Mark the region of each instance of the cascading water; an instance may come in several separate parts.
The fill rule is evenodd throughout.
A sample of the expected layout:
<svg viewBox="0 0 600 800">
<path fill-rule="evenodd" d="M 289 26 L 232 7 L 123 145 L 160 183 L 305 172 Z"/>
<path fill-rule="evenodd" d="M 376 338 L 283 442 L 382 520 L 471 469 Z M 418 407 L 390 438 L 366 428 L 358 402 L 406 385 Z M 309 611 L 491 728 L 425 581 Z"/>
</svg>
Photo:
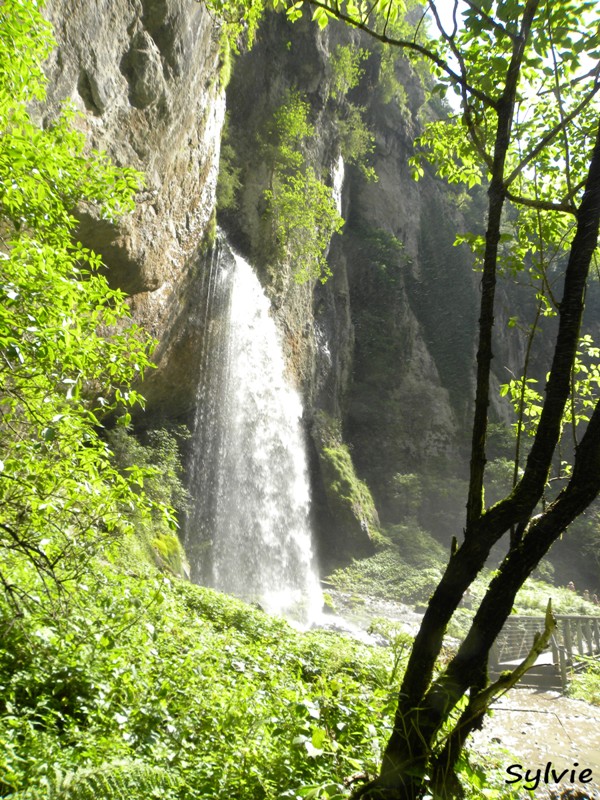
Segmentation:
<svg viewBox="0 0 600 800">
<path fill-rule="evenodd" d="M 281 338 L 270 312 L 270 304 L 250 265 L 221 242 L 204 286 L 206 322 L 190 473 L 192 507 L 186 523 L 185 542 L 194 580 L 261 605 L 265 610 L 309 621 L 317 617 L 323 603 L 314 563 L 309 522 L 309 486 L 304 440 L 300 421 L 302 412 L 301 400 L 286 378 Z"/>
</svg>

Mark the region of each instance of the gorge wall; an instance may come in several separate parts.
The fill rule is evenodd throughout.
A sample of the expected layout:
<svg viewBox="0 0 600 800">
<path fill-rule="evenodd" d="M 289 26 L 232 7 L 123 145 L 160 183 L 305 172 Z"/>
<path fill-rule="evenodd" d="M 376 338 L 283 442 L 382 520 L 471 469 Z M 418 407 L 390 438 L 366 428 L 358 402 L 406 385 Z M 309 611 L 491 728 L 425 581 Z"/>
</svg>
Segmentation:
<svg viewBox="0 0 600 800">
<path fill-rule="evenodd" d="M 289 372 L 304 398 L 306 431 L 310 435 L 314 517 L 324 555 L 337 558 L 371 552 L 380 521 L 394 522 L 407 513 L 403 475 L 419 472 L 460 477 L 465 462 L 462 443 L 472 394 L 472 370 L 478 288 L 468 255 L 452 244 L 468 200 L 427 173 L 418 185 L 412 181 L 407 161 L 422 123 L 440 110 L 426 102 L 419 73 L 401 56 L 383 77 L 382 52 L 340 25 L 319 31 L 304 20 L 291 26 L 282 16 L 270 14 L 261 26 L 254 47 L 236 58 L 227 93 L 227 151 L 237 176 L 234 202 L 219 217 L 235 246 L 256 266 L 284 335 Z M 134 317 L 158 339 L 155 369 L 142 385 L 150 418 L 191 420 L 202 340 L 200 281 L 214 229 L 215 193 L 225 111 L 224 62 L 226 55 L 216 23 L 200 3 L 184 0 L 51 0 L 47 9 L 59 44 L 48 66 L 49 98 L 40 115 L 50 121 L 64 98 L 70 98 L 92 145 L 106 151 L 116 163 L 141 169 L 147 180 L 134 214 L 114 226 L 79 208 L 80 239 L 103 255 L 111 283 L 129 292 Z M 326 282 L 293 280 L 299 264 L 274 258 L 264 193 L 271 177 L 265 146 L 273 116 L 292 91 L 308 103 L 315 136 L 303 145 L 305 158 L 332 189 L 346 222 L 343 235 L 333 237 L 328 256 L 333 276 Z M 367 159 L 379 180 L 369 181 L 359 163 L 343 163 L 344 139 L 353 107 L 374 136 L 374 151 Z M 333 53 L 346 46 L 365 49 L 360 82 L 344 96 L 334 91 Z M 455 517 L 445 523 L 455 529 Z"/>
<path fill-rule="evenodd" d="M 150 408 L 163 408 L 166 416 L 176 416 L 190 408 L 198 376 L 188 366 L 198 362 L 201 340 L 195 308 L 199 251 L 213 220 L 221 132 L 225 108 L 224 89 L 221 85 L 220 36 L 214 20 L 200 3 L 181 0 L 50 0 L 45 11 L 52 23 L 57 46 L 47 66 L 49 80 L 48 100 L 41 112 L 45 122 L 50 121 L 67 98 L 81 115 L 78 122 L 93 147 L 105 151 L 116 164 L 141 170 L 145 177 L 145 187 L 138 197 L 135 212 L 114 225 L 91 216 L 86 209 L 78 209 L 80 239 L 103 255 L 111 284 L 130 293 L 133 317 L 160 341 L 155 356 L 158 369 L 149 374 L 143 388 Z"/>
<path fill-rule="evenodd" d="M 467 199 L 427 173 L 417 185 L 411 177 L 408 160 L 423 122 L 440 111 L 426 103 L 420 76 L 403 56 L 396 59 L 392 75 L 384 74 L 383 55 L 372 43 L 338 24 L 319 32 L 305 20 L 291 25 L 275 14 L 265 20 L 253 49 L 239 58 L 227 91 L 228 122 L 226 145 L 234 151 L 240 186 L 235 207 L 220 216 L 235 243 L 261 267 L 288 339 L 290 357 L 307 402 L 307 422 L 314 446 L 315 501 L 323 539 L 333 541 L 338 553 L 342 544 L 333 533 L 341 524 L 340 493 L 358 517 L 352 550 L 369 548 L 362 534 L 378 525 L 351 473 L 351 463 L 372 490 L 382 522 L 396 522 L 404 513 L 403 487 L 395 477 L 426 471 L 440 476 L 461 475 L 465 460 L 463 445 L 472 393 L 472 370 L 478 289 L 469 254 L 453 246 L 455 233 L 464 226 L 463 211 Z M 365 159 L 378 178 L 370 181 L 361 164 L 345 164 L 341 206 L 346 223 L 342 235 L 333 238 L 328 258 L 333 275 L 327 282 L 297 287 L 292 278 L 295 264 L 273 266 L 265 226 L 264 190 L 269 187 L 269 125 L 292 91 L 309 103 L 315 135 L 306 145 L 306 158 L 335 190 L 347 133 L 344 123 L 357 108 L 374 139 L 373 153 Z M 336 96 L 334 62 L 341 48 L 364 49 L 361 81 L 344 97 Z M 451 528 L 462 511 L 460 506 L 446 524 Z M 344 535 L 354 526 L 345 518 Z"/>
</svg>

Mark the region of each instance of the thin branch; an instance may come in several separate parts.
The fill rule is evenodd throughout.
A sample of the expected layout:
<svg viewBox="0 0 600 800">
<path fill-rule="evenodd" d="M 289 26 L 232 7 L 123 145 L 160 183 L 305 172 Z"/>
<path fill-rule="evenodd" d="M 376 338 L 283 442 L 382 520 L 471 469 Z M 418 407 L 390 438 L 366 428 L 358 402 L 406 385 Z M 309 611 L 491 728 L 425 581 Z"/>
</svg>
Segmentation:
<svg viewBox="0 0 600 800">
<path fill-rule="evenodd" d="M 447 62 L 431 50 L 413 41 L 392 38 L 378 32 L 367 24 L 341 11 L 332 9 L 330 5 L 322 0 L 305 0 L 309 5 L 323 9 L 354 28 L 361 30 L 382 43 L 412 51 L 418 53 L 435 64 L 453 81 L 466 88 L 470 94 L 477 98 L 486 106 L 495 109 L 497 105 L 496 101 L 484 92 L 469 84 L 461 76 L 451 69 Z"/>
<path fill-rule="evenodd" d="M 504 185 L 507 188 L 539 154 L 543 151 L 545 147 L 563 131 L 569 123 L 579 115 L 584 108 L 586 108 L 600 89 L 600 82 L 599 78 L 600 70 L 600 63 L 596 71 L 596 80 L 593 87 L 583 100 L 562 120 L 542 137 L 534 148 L 519 164 L 505 180 Z"/>
<path fill-rule="evenodd" d="M 463 118 L 475 147 L 479 155 L 490 170 L 490 172 L 493 168 L 493 158 L 486 152 L 484 144 L 479 135 L 477 129 L 473 116 L 473 111 L 469 96 L 468 84 L 468 73 L 462 52 L 456 45 L 454 40 L 457 29 L 456 16 L 457 4 L 457 0 L 455 0 L 453 13 L 454 25 L 452 34 L 448 34 L 444 28 L 434 3 L 430 2 L 430 8 L 434 16 L 436 24 L 440 33 L 449 46 L 452 53 L 458 62 L 461 76 L 464 78 L 464 82 L 461 86 L 461 93 L 463 113 Z"/>
<path fill-rule="evenodd" d="M 549 14 L 550 14 L 549 6 L 546 7 L 546 17 L 548 25 L 548 34 L 550 42 L 554 72 L 555 90 L 561 122 L 564 122 L 565 115 L 563 99 L 560 85 L 558 61 L 552 33 Z M 569 196 L 572 192 L 571 169 L 571 161 L 568 135 L 565 127 L 563 133 L 565 161 L 565 174 L 568 192 Z"/>
<path fill-rule="evenodd" d="M 472 113 L 472 108 L 468 101 L 466 90 L 463 88 L 462 92 L 463 100 L 463 119 L 466 125 L 473 143 L 477 152 L 491 172 L 493 168 L 493 158 L 486 150 L 483 142 L 477 131 L 477 128 Z"/>
<path fill-rule="evenodd" d="M 415 32 L 413 38 L 413 42 L 415 42 L 416 43 L 419 32 L 424 20 L 426 19 L 427 11 L 426 7 L 423 12 L 415 29 Z"/>
<path fill-rule="evenodd" d="M 546 201 L 534 198 L 530 198 L 515 194 L 506 190 L 506 197 L 514 203 L 540 210 L 554 211 L 571 214 L 577 216 L 577 209 L 575 205 L 566 201 L 558 202 Z"/>
<path fill-rule="evenodd" d="M 525 405 L 525 394 L 531 354 L 533 342 L 542 310 L 543 300 L 540 299 L 533 324 L 530 329 L 527 342 L 519 400 L 519 408 L 517 422 L 517 433 L 515 447 L 515 454 L 512 486 L 515 487 L 518 481 L 518 476 L 520 464 L 520 448 L 523 430 Z"/>
<path fill-rule="evenodd" d="M 544 631 L 535 635 L 533 644 L 528 654 L 518 666 L 509 673 L 502 676 L 495 682 L 477 694 L 473 700 L 468 704 L 472 715 L 476 716 L 486 711 L 491 703 L 515 685 L 535 663 L 539 655 L 544 652 L 556 628 L 557 624 L 552 612 L 551 600 L 549 599 L 545 615 Z"/>
<path fill-rule="evenodd" d="M 490 185 L 488 191 L 488 216 L 482 274 L 475 396 L 471 445 L 471 453 L 465 539 L 471 538 L 483 512 L 483 491 L 488 423 L 488 409 L 490 401 L 490 374 L 493 355 L 492 346 L 492 335 L 494 324 L 495 291 L 501 221 L 506 197 L 504 176 L 507 156 L 510 145 L 518 83 L 527 43 L 540 0 L 527 0 L 521 20 L 519 35 L 513 42 L 511 58 L 506 72 L 504 88 L 497 106 L 497 122 Z"/>
<path fill-rule="evenodd" d="M 593 76 L 597 76 L 599 71 L 599 67 L 595 66 L 587 72 L 560 84 L 560 89 L 564 91 L 566 88 L 571 88 Z M 555 92 L 555 88 L 543 89 L 540 88 L 537 93 L 538 98 Z"/>
<path fill-rule="evenodd" d="M 391 12 L 392 10 L 392 5 L 391 2 L 388 6 L 385 24 L 383 30 L 383 34 L 386 35 L 387 29 L 389 24 Z"/>
</svg>

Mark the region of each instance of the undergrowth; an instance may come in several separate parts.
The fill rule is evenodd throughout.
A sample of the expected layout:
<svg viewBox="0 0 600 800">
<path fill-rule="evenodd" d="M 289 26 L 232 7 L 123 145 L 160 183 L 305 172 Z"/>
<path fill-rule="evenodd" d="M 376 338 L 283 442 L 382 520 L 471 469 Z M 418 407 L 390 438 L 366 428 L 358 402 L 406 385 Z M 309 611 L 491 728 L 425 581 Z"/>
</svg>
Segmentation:
<svg viewBox="0 0 600 800">
<path fill-rule="evenodd" d="M 92 587 L 79 584 L 71 597 L 62 597 L 69 613 L 38 613 L 34 603 L 19 619 L 5 606 L 0 607 L 0 797 L 22 800 L 45 797 L 145 800 L 156 796 L 166 800 L 299 798 L 314 788 L 314 799 L 347 795 L 349 775 L 374 773 L 390 728 L 398 671 L 388 650 L 358 644 L 331 632 L 296 633 L 285 623 L 220 594 L 143 568 L 134 575 L 122 575 L 104 563 Z"/>
<path fill-rule="evenodd" d="M 595 659 L 591 657 L 580 657 L 578 660 L 582 670 L 577 672 L 573 672 L 569 690 L 570 696 L 585 701 L 594 705 L 600 706 L 600 663 Z"/>
<path fill-rule="evenodd" d="M 384 530 L 380 540 L 386 547 L 369 558 L 354 560 L 349 566 L 334 571 L 327 579 L 327 583 L 340 592 L 349 593 L 355 605 L 368 605 L 369 598 L 376 598 L 414 606 L 419 610 L 423 610 L 442 575 L 450 553 L 429 533 L 419 528 L 415 521 L 399 525 L 391 526 Z M 530 577 L 517 595 L 512 613 L 522 615 L 543 616 L 550 598 L 554 614 L 598 615 L 598 606 L 568 588 L 556 586 L 541 579 Z M 494 569 L 485 569 L 472 584 L 452 618 L 448 630 L 450 636 L 459 640 L 464 636 L 494 574 Z"/>
</svg>

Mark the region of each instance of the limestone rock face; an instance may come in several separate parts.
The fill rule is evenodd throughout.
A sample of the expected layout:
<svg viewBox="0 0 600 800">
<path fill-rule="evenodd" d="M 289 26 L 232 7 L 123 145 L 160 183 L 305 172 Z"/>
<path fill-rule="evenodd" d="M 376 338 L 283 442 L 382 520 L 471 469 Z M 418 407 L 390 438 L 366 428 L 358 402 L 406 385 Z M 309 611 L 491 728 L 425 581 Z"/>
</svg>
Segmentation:
<svg viewBox="0 0 600 800">
<path fill-rule="evenodd" d="M 373 544 L 369 528 L 349 500 L 344 509 L 342 500 L 352 492 L 339 491 L 340 479 L 331 476 L 319 421 L 323 414 L 335 422 L 342 437 L 337 445 L 350 472 L 370 488 L 383 521 L 393 521 L 394 489 L 390 477 L 430 469 L 432 465 L 461 470 L 461 438 L 472 395 L 472 366 L 478 292 L 469 255 L 452 246 L 462 222 L 460 199 L 427 173 L 419 185 L 412 180 L 408 163 L 419 128 L 425 93 L 407 61 L 397 60 L 394 73 L 400 97 L 389 98 L 381 87 L 381 53 L 367 40 L 335 23 L 318 32 L 304 21 L 291 26 L 279 17 L 270 17 L 263 26 L 253 50 L 238 59 L 228 91 L 229 139 L 242 165 L 237 209 L 224 215 L 224 224 L 244 252 L 259 266 L 286 332 L 292 368 L 303 390 L 313 447 L 314 503 L 323 538 L 343 542 L 344 534 L 355 552 L 367 552 Z M 316 135 L 306 147 L 306 157 L 336 195 L 346 222 L 343 236 L 332 241 L 328 259 L 334 275 L 324 284 L 296 287 L 290 277 L 296 264 L 273 264 L 268 248 L 264 194 L 270 173 L 264 145 L 272 118 L 292 88 L 308 103 Z M 358 167 L 343 163 L 340 119 L 346 119 L 348 110 L 331 92 L 334 54 L 340 45 L 367 49 L 362 79 L 348 100 L 360 108 L 375 141 L 372 163 L 379 180 L 370 183 Z"/>
<path fill-rule="evenodd" d="M 53 25 L 57 47 L 48 65 L 48 100 L 43 109 L 44 119 L 52 119 L 66 98 L 82 115 L 78 122 L 93 147 L 107 152 L 115 164 L 137 168 L 145 174 L 145 186 L 137 200 L 136 211 L 114 226 L 79 209 L 79 239 L 103 255 L 110 283 L 130 293 L 133 316 L 159 340 L 156 358 L 159 367 L 143 385 L 150 407 L 158 407 L 168 396 L 171 415 L 186 410 L 192 401 L 195 376 L 190 369 L 201 337 L 192 323 L 196 254 L 213 214 L 221 131 L 224 114 L 224 94 L 219 84 L 219 38 L 213 21 L 201 4 L 180 0 L 50 0 L 45 11 Z"/>
</svg>

